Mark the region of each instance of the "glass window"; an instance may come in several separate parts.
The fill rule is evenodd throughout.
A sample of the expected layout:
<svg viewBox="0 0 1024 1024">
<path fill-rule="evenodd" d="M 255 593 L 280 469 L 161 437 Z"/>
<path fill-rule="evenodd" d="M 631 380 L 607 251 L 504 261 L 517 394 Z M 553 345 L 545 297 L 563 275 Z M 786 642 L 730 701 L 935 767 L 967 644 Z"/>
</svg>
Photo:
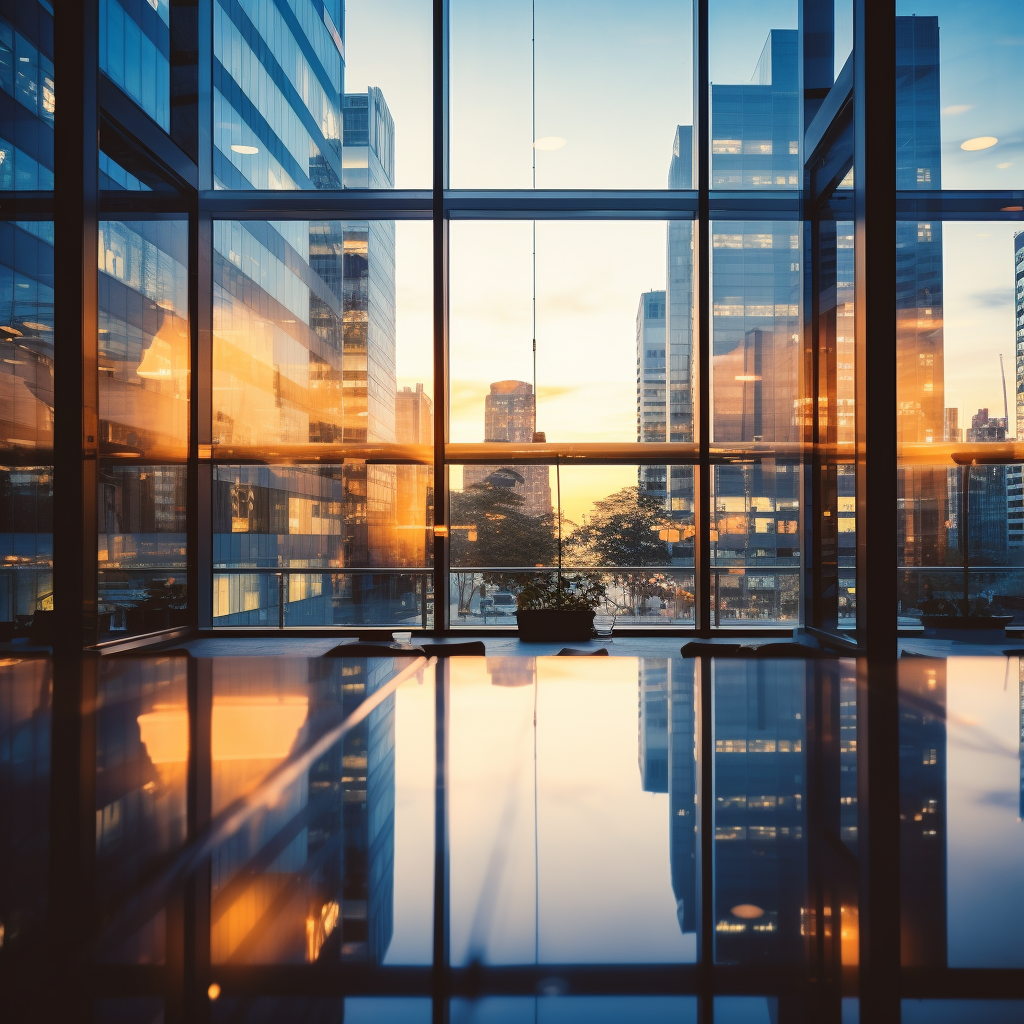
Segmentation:
<svg viewBox="0 0 1024 1024">
<path fill-rule="evenodd" d="M 549 0 L 493 5 L 457 0 L 451 7 L 451 183 L 455 188 L 691 188 L 691 183 L 674 177 L 670 154 L 681 134 L 689 151 L 692 120 L 691 3 L 666 4 L 649 0 L 632 4 L 627 18 L 619 7 L 604 0 L 588 6 L 586 18 L 571 0 Z M 616 73 L 609 75 L 607 63 L 594 57 L 608 52 L 613 39 Z"/>
<path fill-rule="evenodd" d="M 1017 614 L 1024 585 L 1024 507 L 1020 467 L 1011 464 L 1011 442 L 1024 431 L 1024 347 L 1022 321 L 1024 313 L 1024 237 L 1013 223 L 942 221 L 898 223 L 897 337 L 898 415 L 902 460 L 899 476 L 899 548 L 901 617 L 909 624 L 931 614 L 955 614 L 965 598 L 976 613 Z"/>
<path fill-rule="evenodd" d="M 186 624 L 186 467 L 189 421 L 188 221 L 164 220 L 100 221 L 99 266 L 99 334 L 100 474 L 98 493 L 100 633 L 111 637 Z"/>
<path fill-rule="evenodd" d="M 0 468 L 0 501 L 2 560 L 0 571 L 0 629 L 8 636 L 30 636 L 36 613 L 53 611 L 53 511 L 54 331 L 54 241 L 52 221 L 0 222 L 0 386 L 4 388 L 2 431 L 3 464 Z"/>
<path fill-rule="evenodd" d="M 1018 5 L 1002 0 L 983 0 L 967 5 L 951 0 L 929 0 L 925 5 L 899 0 L 896 8 L 897 74 L 897 187 L 902 189 L 925 188 L 937 189 L 1020 188 L 1024 180 L 1024 160 L 1021 156 L 1021 114 L 1012 97 L 1021 91 L 1024 74 L 1019 57 L 1024 26 Z"/>
<path fill-rule="evenodd" d="M 217 222 L 214 227 L 214 454 L 228 463 L 215 470 L 215 567 L 214 595 L 214 619 L 221 624 L 429 623 L 433 619 L 429 572 L 367 572 L 372 569 L 429 569 L 432 557 L 433 483 L 430 467 L 434 417 L 432 380 L 431 233 L 428 224 L 385 221 Z M 377 449 L 378 455 L 302 468 L 231 466 L 231 455 L 249 458 L 290 452 L 319 461 L 318 447 L 345 444 Z M 306 567 L 332 570 L 319 573 L 269 572 Z"/>
<path fill-rule="evenodd" d="M 431 6 L 421 0 L 389 0 L 387 4 L 289 1 L 287 6 L 248 0 L 214 3 L 214 179 L 218 189 L 308 189 L 426 187 L 431 182 Z"/>
<path fill-rule="evenodd" d="M 49 190 L 53 188 L 55 87 L 52 45 L 52 12 L 40 8 L 33 18 L 22 18 L 16 27 L 0 14 L 0 190 Z M 30 26 L 35 28 L 35 33 L 28 32 Z"/>
<path fill-rule="evenodd" d="M 799 79 L 800 50 L 797 26 L 797 4 L 791 0 L 773 0 L 769 3 L 740 0 L 716 0 L 709 6 L 709 43 L 711 135 L 711 187 L 716 189 L 799 188 L 802 178 Z"/>
<path fill-rule="evenodd" d="M 168 0 L 147 0 L 133 3 L 129 0 L 99 0 L 99 68 L 166 131 L 170 130 L 170 13 Z"/>
<path fill-rule="evenodd" d="M 430 444 L 425 418 L 432 407 L 431 230 L 429 224 L 386 221 L 216 221 L 214 226 L 213 401 L 213 440 L 215 449 L 263 453 L 265 446 L 343 443 L 383 443 Z"/>
<path fill-rule="evenodd" d="M 801 472 L 798 464 L 769 458 L 756 462 L 713 467 L 713 518 L 711 530 L 712 624 L 726 626 L 795 624 L 799 614 L 799 569 L 801 558 L 799 529 Z"/>
<path fill-rule="evenodd" d="M 664 221 L 497 222 L 456 222 L 451 226 L 451 440 L 531 442 L 536 431 L 550 442 L 666 441 L 667 416 L 671 415 L 672 440 L 692 440 L 692 222 Z M 536 323 L 533 318 L 531 262 L 534 229 L 536 233 Z"/>
<path fill-rule="evenodd" d="M 694 570 L 693 468 L 688 466 L 474 465 L 452 467 L 450 475 L 451 586 L 450 590 L 451 622 L 460 626 L 514 624 L 518 592 L 533 579 L 569 588 L 584 580 L 600 588 L 598 614 L 613 617 L 617 627 L 693 622 Z M 667 493 L 670 472 L 674 493 Z"/>
<path fill-rule="evenodd" d="M 712 225 L 712 372 L 713 408 L 712 437 L 715 443 L 758 442 L 794 442 L 800 438 L 801 289 L 802 229 L 799 222 L 716 221 Z"/>
</svg>

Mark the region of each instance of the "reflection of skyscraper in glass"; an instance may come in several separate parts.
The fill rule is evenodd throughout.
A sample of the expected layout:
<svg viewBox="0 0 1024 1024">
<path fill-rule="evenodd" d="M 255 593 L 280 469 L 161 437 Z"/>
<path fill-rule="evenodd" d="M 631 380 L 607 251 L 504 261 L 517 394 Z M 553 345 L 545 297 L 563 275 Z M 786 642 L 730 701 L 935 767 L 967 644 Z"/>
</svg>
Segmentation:
<svg viewBox="0 0 1024 1024">
<path fill-rule="evenodd" d="M 650 291 L 641 296 L 636 319 L 637 385 L 637 441 L 642 442 L 662 442 L 666 440 L 667 397 L 666 392 L 666 293 L 662 291 Z M 664 503 L 666 496 L 666 466 L 641 466 L 638 470 L 639 484 L 642 492 Z"/>
<path fill-rule="evenodd" d="M 214 228 L 214 443 L 257 446 L 396 440 L 395 224 L 390 221 L 216 222 Z M 380 89 L 344 94 L 344 9 L 340 0 L 287 7 L 218 1 L 214 9 L 215 182 L 231 188 L 391 188 L 394 181 L 394 124 Z M 396 469 L 351 462 L 340 468 L 277 470 L 218 467 L 216 490 L 218 517 L 215 557 L 217 566 L 369 567 L 399 560 L 395 531 Z M 391 614 L 383 577 L 366 574 L 326 575 L 291 576 L 282 592 L 286 624 L 387 621 Z M 270 576 L 219 576 L 215 583 L 214 617 L 219 624 L 258 624 L 278 618 L 278 581 Z M 267 99 L 256 108 L 246 97 L 258 93 Z"/>
<path fill-rule="evenodd" d="M 489 393 L 485 398 L 485 442 L 511 443 L 519 445 L 533 443 L 536 428 L 536 410 L 533 386 L 527 382 L 508 380 L 491 384 Z M 498 469 L 505 470 L 502 476 L 523 499 L 523 511 L 530 515 L 546 515 L 552 511 L 549 471 L 548 466 L 528 466 L 502 467 L 493 466 L 465 466 L 464 471 L 464 488 L 480 484 Z"/>
<path fill-rule="evenodd" d="M 715 805 L 714 812 L 716 961 L 746 964 L 778 964 L 804 962 L 801 907 L 806 906 L 806 815 L 804 803 L 807 766 L 804 749 L 804 681 L 791 664 L 715 662 Z"/>
<path fill-rule="evenodd" d="M 696 872 L 694 710 L 693 661 L 641 658 L 639 665 L 639 762 L 642 788 L 647 792 L 668 793 L 670 821 L 670 862 L 672 883 L 680 929 L 684 932 L 694 932 L 696 927 Z"/>
<path fill-rule="evenodd" d="M 940 658 L 900 666 L 900 815 L 901 901 L 903 906 L 902 955 L 905 966 L 947 966 L 946 773 L 946 662 Z"/>
<path fill-rule="evenodd" d="M 401 563 L 408 565 L 426 565 L 428 515 L 433 504 L 433 491 L 430 466 L 421 465 L 400 465 L 395 467 L 396 479 L 396 523 L 398 532 L 397 543 Z M 407 386 L 396 393 L 396 442 L 414 445 L 431 445 L 433 440 L 433 410 L 431 398 L 424 392 L 422 383 L 417 383 L 414 389 Z"/>
</svg>

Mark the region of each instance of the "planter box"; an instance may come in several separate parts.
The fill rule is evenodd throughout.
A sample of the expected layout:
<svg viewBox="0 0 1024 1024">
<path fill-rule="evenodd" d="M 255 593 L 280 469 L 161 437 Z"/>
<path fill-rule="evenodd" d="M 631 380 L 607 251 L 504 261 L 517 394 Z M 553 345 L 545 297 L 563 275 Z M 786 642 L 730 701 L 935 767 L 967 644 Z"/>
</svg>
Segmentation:
<svg viewBox="0 0 1024 1024">
<path fill-rule="evenodd" d="M 526 642 L 552 642 L 590 640 L 593 635 L 594 610 L 575 610 L 544 609 L 517 611 L 519 639 Z"/>
</svg>

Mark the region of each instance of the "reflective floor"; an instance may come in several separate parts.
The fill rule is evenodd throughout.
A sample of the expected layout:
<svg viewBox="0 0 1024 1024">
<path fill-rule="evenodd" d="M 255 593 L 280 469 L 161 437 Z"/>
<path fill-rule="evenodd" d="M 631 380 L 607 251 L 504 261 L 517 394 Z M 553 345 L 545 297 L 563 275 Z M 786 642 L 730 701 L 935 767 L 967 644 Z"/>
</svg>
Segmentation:
<svg viewBox="0 0 1024 1024">
<path fill-rule="evenodd" d="M 859 1020 L 861 908 L 868 886 L 898 883 L 900 910 L 903 1021 L 1024 1021 L 1024 667 L 1017 657 L 904 658 L 899 662 L 898 819 L 880 822 L 858 803 L 858 762 L 875 755 L 858 747 L 858 708 L 883 681 L 853 660 L 513 657 L 418 660 L 167 655 L 104 658 L 64 667 L 44 658 L 7 658 L 0 666 L 0 1013 L 3 1020 L 186 1021 L 590 1021 L 847 1022 Z M 893 855 L 866 871 L 859 840 L 867 821 Z"/>
</svg>

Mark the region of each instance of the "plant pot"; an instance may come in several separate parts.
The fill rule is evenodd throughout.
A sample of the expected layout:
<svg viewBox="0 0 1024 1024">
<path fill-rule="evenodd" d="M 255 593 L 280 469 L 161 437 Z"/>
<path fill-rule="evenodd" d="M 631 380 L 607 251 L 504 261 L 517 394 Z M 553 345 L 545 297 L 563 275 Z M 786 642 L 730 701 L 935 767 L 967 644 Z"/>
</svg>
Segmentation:
<svg viewBox="0 0 1024 1024">
<path fill-rule="evenodd" d="M 594 610 L 540 609 L 538 610 L 521 610 L 516 612 L 519 640 L 527 642 L 552 642 L 590 640 L 593 635 Z"/>
</svg>

